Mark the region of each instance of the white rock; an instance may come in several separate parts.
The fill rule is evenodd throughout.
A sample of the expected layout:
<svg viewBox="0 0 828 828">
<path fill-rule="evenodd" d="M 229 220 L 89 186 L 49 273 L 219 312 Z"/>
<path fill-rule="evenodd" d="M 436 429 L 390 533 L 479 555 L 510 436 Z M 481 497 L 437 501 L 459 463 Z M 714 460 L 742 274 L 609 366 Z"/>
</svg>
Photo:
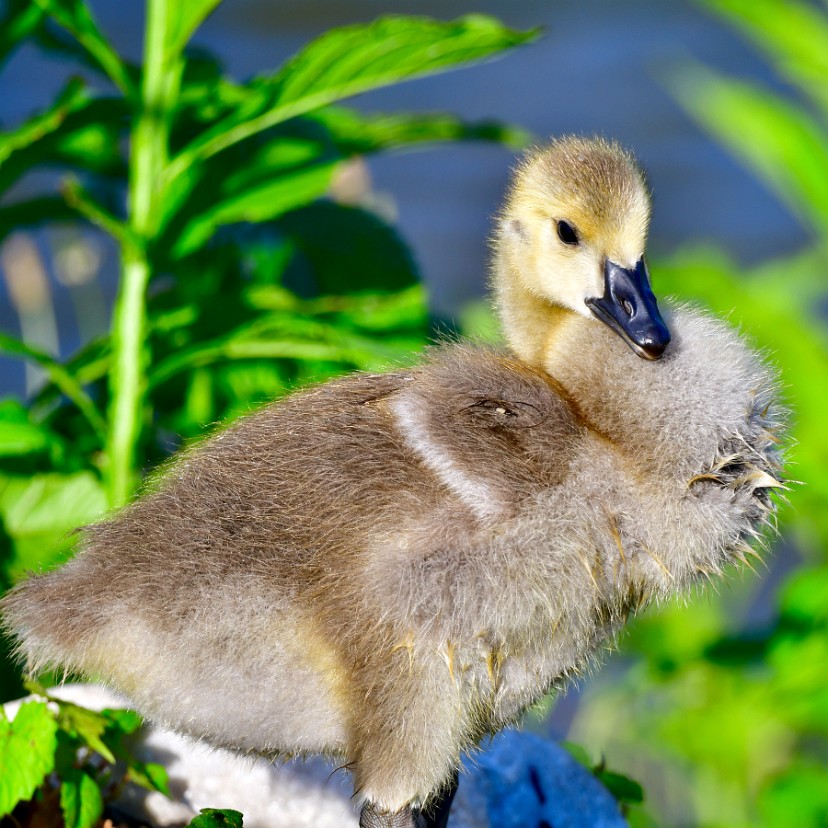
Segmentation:
<svg viewBox="0 0 828 828">
<path fill-rule="evenodd" d="M 243 812 L 245 828 L 358 828 L 358 812 L 351 799 L 352 785 L 349 775 L 322 759 L 274 764 L 207 747 L 163 728 L 147 727 L 135 744 L 135 756 L 145 762 L 158 762 L 167 768 L 174 801 L 131 785 L 117 804 L 125 811 L 161 827 L 185 823 L 202 808 L 231 808 Z M 625 828 L 626 824 L 608 790 L 558 746 L 535 735 L 507 731 L 494 738 L 481 752 L 466 760 L 448 828 Z M 72 684 L 50 689 L 52 695 L 94 709 L 130 706 L 123 698 L 98 685 Z M 22 700 L 4 706 L 12 717 Z"/>
</svg>

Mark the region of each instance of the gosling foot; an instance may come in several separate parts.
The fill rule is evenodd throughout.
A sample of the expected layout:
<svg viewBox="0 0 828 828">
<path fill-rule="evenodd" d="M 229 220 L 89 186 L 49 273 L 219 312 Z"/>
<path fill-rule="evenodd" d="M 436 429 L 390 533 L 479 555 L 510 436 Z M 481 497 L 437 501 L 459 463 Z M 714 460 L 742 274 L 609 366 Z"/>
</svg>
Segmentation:
<svg viewBox="0 0 828 828">
<path fill-rule="evenodd" d="M 425 828 L 425 823 L 420 821 L 421 813 L 409 807 L 393 812 L 378 809 L 370 803 L 365 803 L 361 811 L 359 824 L 360 828 Z"/>
<path fill-rule="evenodd" d="M 360 816 L 360 828 L 447 828 L 451 804 L 456 793 L 458 784 L 458 774 L 455 770 L 448 786 L 444 789 L 441 795 L 429 802 L 428 806 L 422 810 L 416 808 L 406 807 L 400 811 L 391 812 L 379 809 L 370 802 L 366 802 L 362 809 Z"/>
</svg>

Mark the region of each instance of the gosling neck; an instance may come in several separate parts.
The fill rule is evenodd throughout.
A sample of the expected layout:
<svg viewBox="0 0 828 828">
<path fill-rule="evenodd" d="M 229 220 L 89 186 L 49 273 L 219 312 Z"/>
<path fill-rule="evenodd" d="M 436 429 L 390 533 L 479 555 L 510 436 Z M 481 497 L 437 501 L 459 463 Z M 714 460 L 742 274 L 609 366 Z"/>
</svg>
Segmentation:
<svg viewBox="0 0 828 828">
<path fill-rule="evenodd" d="M 510 263 L 501 252 L 495 258 L 492 284 L 496 308 L 506 340 L 513 351 L 523 362 L 552 374 L 563 351 L 568 335 L 581 319 L 574 311 L 551 303 L 525 286 L 517 267 Z"/>
</svg>

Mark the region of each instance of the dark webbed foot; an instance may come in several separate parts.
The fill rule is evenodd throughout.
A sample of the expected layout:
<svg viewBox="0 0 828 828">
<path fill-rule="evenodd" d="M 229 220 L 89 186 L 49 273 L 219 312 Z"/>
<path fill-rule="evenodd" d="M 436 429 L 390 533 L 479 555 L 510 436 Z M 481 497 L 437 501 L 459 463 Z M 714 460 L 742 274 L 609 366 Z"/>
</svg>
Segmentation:
<svg viewBox="0 0 828 828">
<path fill-rule="evenodd" d="M 451 804 L 457 790 L 458 782 L 458 775 L 456 770 L 448 786 L 440 795 L 429 802 L 427 807 L 423 810 L 407 807 L 399 811 L 391 812 L 378 809 L 371 802 L 366 802 L 362 809 L 360 816 L 360 828 L 447 828 Z"/>
<path fill-rule="evenodd" d="M 392 812 L 382 811 L 376 808 L 370 803 L 365 803 L 361 811 L 359 824 L 360 828 L 418 828 L 411 809 L 407 807 L 403 811 Z"/>
</svg>

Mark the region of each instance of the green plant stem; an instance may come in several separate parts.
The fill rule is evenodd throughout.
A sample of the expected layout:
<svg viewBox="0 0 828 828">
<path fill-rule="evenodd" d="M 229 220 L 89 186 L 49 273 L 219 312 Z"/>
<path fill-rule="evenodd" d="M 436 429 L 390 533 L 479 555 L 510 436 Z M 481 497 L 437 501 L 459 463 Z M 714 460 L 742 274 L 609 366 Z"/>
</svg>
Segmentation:
<svg viewBox="0 0 828 828">
<path fill-rule="evenodd" d="M 117 507 L 126 502 L 136 483 L 136 449 L 140 440 L 146 402 L 146 372 L 148 357 L 146 346 L 146 293 L 151 274 L 151 263 L 148 257 L 149 245 L 156 231 L 163 197 L 160 187 L 161 176 L 167 162 L 170 101 L 177 92 L 180 66 L 168 66 L 165 57 L 165 41 L 168 18 L 165 0 L 148 0 L 144 50 L 144 72 L 142 80 L 140 107 L 131 136 L 128 202 L 128 230 L 130 242 L 122 245 L 122 277 L 115 305 L 112 327 L 112 365 L 110 381 L 109 431 L 107 445 L 107 486 L 110 506 Z"/>
</svg>

